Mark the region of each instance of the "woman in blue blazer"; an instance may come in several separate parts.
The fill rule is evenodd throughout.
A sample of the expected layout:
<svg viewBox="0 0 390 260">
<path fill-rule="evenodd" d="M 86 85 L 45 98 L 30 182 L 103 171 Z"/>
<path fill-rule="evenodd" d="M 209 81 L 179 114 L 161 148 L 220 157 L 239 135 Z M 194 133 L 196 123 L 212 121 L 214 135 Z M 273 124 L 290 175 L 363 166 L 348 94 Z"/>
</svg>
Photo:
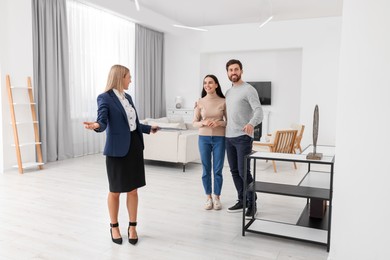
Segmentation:
<svg viewBox="0 0 390 260">
<path fill-rule="evenodd" d="M 146 185 L 143 154 L 144 145 L 143 140 L 143 133 L 154 133 L 158 130 L 158 126 L 151 126 L 140 124 L 131 96 L 124 92 L 128 89 L 131 79 L 130 70 L 122 65 L 113 65 L 110 71 L 105 92 L 99 95 L 97 99 L 98 107 L 98 114 L 96 122 L 84 122 L 85 128 L 98 132 L 102 132 L 106 130 L 106 142 L 103 154 L 106 156 L 106 166 L 109 184 L 108 203 L 109 213 L 111 222 L 110 227 L 111 238 L 114 243 L 121 244 L 122 238 L 119 230 L 118 217 L 120 192 L 127 192 L 127 207 L 129 218 L 128 237 L 129 243 L 134 245 L 138 242 L 138 238 L 136 230 L 137 219 L 138 197 L 137 189 Z"/>
</svg>

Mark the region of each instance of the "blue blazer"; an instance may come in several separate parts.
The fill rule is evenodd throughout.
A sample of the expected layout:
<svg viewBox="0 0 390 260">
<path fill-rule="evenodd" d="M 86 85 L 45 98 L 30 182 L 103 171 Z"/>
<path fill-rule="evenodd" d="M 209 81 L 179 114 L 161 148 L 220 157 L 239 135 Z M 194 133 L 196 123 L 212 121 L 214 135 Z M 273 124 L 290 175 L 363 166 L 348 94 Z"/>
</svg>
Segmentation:
<svg viewBox="0 0 390 260">
<path fill-rule="evenodd" d="M 124 157 L 128 152 L 130 147 L 131 139 L 130 129 L 126 113 L 120 101 L 112 89 L 99 95 L 97 99 L 98 107 L 98 112 L 97 123 L 99 123 L 100 127 L 99 129 L 95 129 L 95 131 L 100 132 L 106 131 L 106 142 L 103 154 L 107 156 L 118 157 Z M 143 133 L 149 134 L 151 130 L 151 126 L 140 124 L 137 114 L 136 119 L 137 128 L 136 130 L 141 139 L 143 148 L 144 148 Z M 131 105 L 135 108 L 131 96 L 125 93 L 125 96 Z"/>
</svg>

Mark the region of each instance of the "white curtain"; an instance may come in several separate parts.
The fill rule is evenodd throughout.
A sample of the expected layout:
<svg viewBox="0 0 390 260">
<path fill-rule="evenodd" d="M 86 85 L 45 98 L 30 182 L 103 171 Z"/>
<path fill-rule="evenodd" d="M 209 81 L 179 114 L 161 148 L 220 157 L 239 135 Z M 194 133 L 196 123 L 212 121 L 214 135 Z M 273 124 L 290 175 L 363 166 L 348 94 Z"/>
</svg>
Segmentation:
<svg viewBox="0 0 390 260">
<path fill-rule="evenodd" d="M 134 68 L 135 44 L 135 24 L 125 19 L 102 10 L 84 4 L 73 0 L 67 0 L 68 29 L 70 57 L 69 59 L 70 69 L 70 94 L 73 143 L 75 156 L 79 156 L 102 152 L 105 140 L 105 134 L 95 132 L 84 129 L 82 121 L 95 121 L 97 114 L 97 106 L 96 99 L 98 95 L 104 91 L 109 70 L 113 64 L 120 64 L 129 68 L 132 75 L 132 81 L 135 81 Z M 134 88 L 130 84 L 129 93 L 135 99 L 134 92 Z"/>
</svg>

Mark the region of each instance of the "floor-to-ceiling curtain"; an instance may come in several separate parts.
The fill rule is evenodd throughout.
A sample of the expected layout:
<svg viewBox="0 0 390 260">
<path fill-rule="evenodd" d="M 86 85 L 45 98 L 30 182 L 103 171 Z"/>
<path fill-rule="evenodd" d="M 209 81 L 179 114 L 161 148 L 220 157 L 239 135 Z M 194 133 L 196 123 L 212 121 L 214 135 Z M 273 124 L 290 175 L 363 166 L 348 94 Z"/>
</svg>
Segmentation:
<svg viewBox="0 0 390 260">
<path fill-rule="evenodd" d="M 164 34 L 147 28 L 137 24 L 136 27 L 135 62 L 135 71 L 136 76 L 135 80 L 136 96 L 136 102 L 138 109 L 139 118 L 145 118 L 149 117 L 154 118 L 160 117 L 166 115 L 164 76 Z"/>
<path fill-rule="evenodd" d="M 38 105 L 38 114 L 40 130 L 40 136 L 42 143 L 42 150 L 43 160 L 47 162 L 65 159 L 73 156 L 70 115 L 69 111 L 69 73 L 68 50 L 67 18 L 66 11 L 66 2 L 62 0 L 32 0 L 33 34 L 33 51 L 34 89 L 35 99 Z"/>
<path fill-rule="evenodd" d="M 129 68 L 132 74 L 134 74 L 134 53 L 135 23 L 105 11 L 74 0 L 67 0 L 68 16 L 68 20 L 70 77 L 70 92 L 71 98 L 70 102 L 71 128 L 75 156 L 80 156 L 90 154 L 98 153 L 103 150 L 105 141 L 105 133 L 98 133 L 86 130 L 83 126 L 83 121 L 95 121 L 97 116 L 97 96 L 104 91 L 106 84 L 109 71 L 112 65 L 116 64 L 120 64 Z M 132 82 L 129 88 L 129 94 L 134 95 L 134 87 Z"/>
</svg>

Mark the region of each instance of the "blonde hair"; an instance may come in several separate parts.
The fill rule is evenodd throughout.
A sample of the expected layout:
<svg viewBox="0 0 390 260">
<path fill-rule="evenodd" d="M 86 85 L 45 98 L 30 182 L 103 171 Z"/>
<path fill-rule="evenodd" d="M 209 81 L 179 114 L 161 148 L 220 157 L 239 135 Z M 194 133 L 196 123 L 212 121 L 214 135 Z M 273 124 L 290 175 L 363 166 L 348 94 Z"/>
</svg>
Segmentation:
<svg viewBox="0 0 390 260">
<path fill-rule="evenodd" d="M 105 93 L 106 92 L 112 89 L 116 89 L 120 92 L 123 92 L 124 90 L 123 80 L 125 77 L 128 72 L 129 74 L 129 70 L 127 67 L 120 65 L 113 65 L 110 70 L 108 77 L 107 84 L 105 89 Z"/>
</svg>

